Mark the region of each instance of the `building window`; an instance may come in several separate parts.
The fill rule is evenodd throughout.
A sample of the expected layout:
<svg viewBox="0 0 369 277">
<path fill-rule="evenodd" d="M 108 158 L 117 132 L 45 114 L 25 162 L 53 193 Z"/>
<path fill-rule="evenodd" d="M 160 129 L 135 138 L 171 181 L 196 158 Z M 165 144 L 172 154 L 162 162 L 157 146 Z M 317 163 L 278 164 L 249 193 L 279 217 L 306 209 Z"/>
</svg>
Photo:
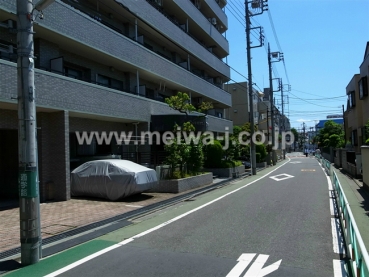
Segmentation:
<svg viewBox="0 0 369 277">
<path fill-rule="evenodd" d="M 98 74 L 97 77 L 97 84 L 100 85 L 114 89 L 121 90 L 123 90 L 123 82 L 119 80 L 114 79 L 103 75 Z"/>
<path fill-rule="evenodd" d="M 366 127 L 362 127 L 361 130 L 361 144 L 364 145 L 367 138 L 366 135 Z"/>
<path fill-rule="evenodd" d="M 358 84 L 359 86 L 359 98 L 362 99 L 366 97 L 367 96 L 368 96 L 367 78 L 366 76 L 361 78 Z"/>
<path fill-rule="evenodd" d="M 64 67 L 65 72 L 65 76 L 76 79 L 81 80 L 82 80 L 83 73 L 82 70 L 78 70 L 73 68 L 68 67 Z"/>
<path fill-rule="evenodd" d="M 352 133 L 352 145 L 357 146 L 358 144 L 358 137 L 357 130 L 353 130 Z"/>
<path fill-rule="evenodd" d="M 349 100 L 350 108 L 352 108 L 356 106 L 355 91 L 351 91 L 350 93 L 349 91 Z"/>
</svg>

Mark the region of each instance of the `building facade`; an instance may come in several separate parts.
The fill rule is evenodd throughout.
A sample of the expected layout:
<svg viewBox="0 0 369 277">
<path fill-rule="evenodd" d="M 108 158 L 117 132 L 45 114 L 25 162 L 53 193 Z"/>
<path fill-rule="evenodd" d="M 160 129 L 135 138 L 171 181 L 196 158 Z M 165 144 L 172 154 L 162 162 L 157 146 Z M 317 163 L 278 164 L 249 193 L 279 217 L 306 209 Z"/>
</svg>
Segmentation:
<svg viewBox="0 0 369 277">
<path fill-rule="evenodd" d="M 346 109 L 344 113 L 345 133 L 346 142 L 350 142 L 356 153 L 361 153 L 361 147 L 369 137 L 366 134 L 365 126 L 369 119 L 369 100 L 368 93 L 369 81 L 368 83 L 369 75 L 369 41 L 366 45 L 363 61 L 359 68 L 360 68 L 360 73 L 354 75 L 346 87 L 346 92 L 348 99 Z"/>
<path fill-rule="evenodd" d="M 250 114 L 249 95 L 248 91 L 249 91 L 247 82 L 240 82 L 236 83 L 229 83 L 224 85 L 226 91 L 228 91 L 232 96 L 232 106 L 228 110 L 228 116 L 233 122 L 234 126 L 241 126 L 250 121 Z M 258 90 L 253 90 L 253 110 L 254 124 L 257 125 L 260 119 L 260 115 L 258 105 L 258 103 L 262 101 L 263 94 L 257 91 Z"/>
<path fill-rule="evenodd" d="M 43 19 L 35 12 L 34 25 L 35 86 L 36 90 L 38 154 L 41 202 L 49 199 L 70 200 L 70 171 L 85 161 L 113 155 L 145 164 L 159 163 L 162 158 L 157 154 L 163 149 L 162 145 L 149 145 L 146 140 L 138 146 L 131 142 L 122 144 L 114 138 L 110 143 L 99 143 L 95 137 L 90 143 L 79 143 L 77 132 L 102 135 L 111 132 L 131 132 L 136 141 L 142 131 L 160 130 L 160 115 L 162 120 L 181 115 L 168 107 L 164 100 L 180 91 L 190 94 L 192 105 L 198 106 L 203 101 L 212 102 L 214 107 L 206 117 L 199 113 L 199 119 L 193 119 L 207 130 L 219 133 L 234 126 L 224 112 L 231 106 L 231 94 L 224 90 L 223 84 L 230 79 L 230 67 L 222 61 L 229 53 L 229 45 L 223 34 L 228 28 L 227 16 L 224 12 L 226 0 L 174 0 L 170 1 L 152 0 L 105 0 L 57 0 L 43 11 Z M 0 188 L 0 196 L 7 198 L 17 198 L 18 190 L 17 180 L 18 160 L 17 132 L 18 126 L 17 103 L 17 9 L 15 0 L 5 0 L 0 2 Z"/>
</svg>

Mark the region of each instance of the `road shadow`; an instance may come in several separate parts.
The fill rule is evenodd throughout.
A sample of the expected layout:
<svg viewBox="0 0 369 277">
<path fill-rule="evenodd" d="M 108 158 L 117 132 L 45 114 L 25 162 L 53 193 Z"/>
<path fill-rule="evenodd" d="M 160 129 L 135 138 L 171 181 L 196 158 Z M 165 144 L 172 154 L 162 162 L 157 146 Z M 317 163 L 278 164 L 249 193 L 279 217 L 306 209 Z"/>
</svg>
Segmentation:
<svg viewBox="0 0 369 277">
<path fill-rule="evenodd" d="M 23 266 L 20 263 L 14 260 L 8 260 L 0 262 L 0 275 L 5 273 L 11 271 L 21 268 Z"/>
<path fill-rule="evenodd" d="M 93 201 L 104 202 L 130 203 L 134 203 L 138 202 L 145 201 L 154 197 L 155 196 L 144 193 L 139 193 L 141 194 L 130 195 L 132 196 L 125 197 L 116 201 L 112 201 L 104 198 L 92 197 L 86 197 L 82 196 L 76 197 L 72 197 L 72 199 L 81 200 Z"/>
</svg>

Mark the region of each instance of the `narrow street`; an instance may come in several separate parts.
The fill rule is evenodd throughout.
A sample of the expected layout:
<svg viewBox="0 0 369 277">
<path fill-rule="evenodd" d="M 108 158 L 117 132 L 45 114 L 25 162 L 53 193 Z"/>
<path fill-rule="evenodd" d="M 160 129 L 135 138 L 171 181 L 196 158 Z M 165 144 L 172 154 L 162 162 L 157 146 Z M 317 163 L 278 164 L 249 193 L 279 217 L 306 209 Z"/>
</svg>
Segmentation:
<svg viewBox="0 0 369 277">
<path fill-rule="evenodd" d="M 330 199 L 326 175 L 315 158 L 293 157 L 285 163 L 262 171 L 255 176 L 240 180 L 232 184 L 170 207 L 133 219 L 134 224 L 90 242 L 44 260 L 40 264 L 29 268 L 28 274 L 55 276 L 217 276 L 320 276 L 345 276 L 340 271 L 340 251 L 342 258 L 343 247 L 337 230 L 332 231 L 335 220 L 331 214 Z M 62 263 L 70 260 L 66 268 Z M 15 276 L 21 276 L 22 269 Z"/>
</svg>

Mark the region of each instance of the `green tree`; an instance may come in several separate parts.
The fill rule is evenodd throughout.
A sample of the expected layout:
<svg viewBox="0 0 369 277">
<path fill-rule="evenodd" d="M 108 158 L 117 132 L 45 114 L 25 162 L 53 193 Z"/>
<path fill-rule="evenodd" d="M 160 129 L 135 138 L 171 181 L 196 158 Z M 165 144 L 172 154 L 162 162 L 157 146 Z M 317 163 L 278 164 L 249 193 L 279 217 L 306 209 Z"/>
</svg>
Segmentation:
<svg viewBox="0 0 369 277">
<path fill-rule="evenodd" d="M 209 110 L 213 109 L 213 104 L 212 102 L 208 102 L 204 101 L 203 103 L 202 101 L 198 108 L 198 112 L 202 112 L 201 113 L 207 114 Z"/>
<path fill-rule="evenodd" d="M 342 125 L 334 122 L 335 121 L 330 120 L 326 122 L 325 122 L 324 126 L 319 132 L 318 137 L 318 141 L 325 147 L 332 147 L 336 148 L 343 147 L 344 141 L 344 133 Z M 334 135 L 336 136 L 331 136 Z"/>
<path fill-rule="evenodd" d="M 171 108 L 180 112 L 180 113 L 184 113 L 187 115 L 191 112 L 196 110 L 196 109 L 193 105 L 189 103 L 190 99 L 189 95 L 185 93 L 181 92 L 176 93 L 178 94 L 165 99 L 165 101 Z"/>
<path fill-rule="evenodd" d="M 290 139 L 293 139 L 294 143 L 294 148 L 296 148 L 296 144 L 299 140 L 299 134 L 297 130 L 295 128 L 291 128 L 291 131 L 293 135 L 293 138 Z"/>
<path fill-rule="evenodd" d="M 214 140 L 214 143 L 212 144 L 205 145 L 204 148 L 205 159 L 204 164 L 206 168 L 220 168 L 222 164 L 223 152 L 222 146 L 220 142 L 218 140 Z"/>
<path fill-rule="evenodd" d="M 259 161 L 256 162 L 261 162 L 265 161 L 265 158 L 267 154 L 266 147 L 264 144 L 256 144 L 255 146 L 256 154 L 260 154 L 256 156 L 260 157 L 259 158 Z"/>
</svg>

